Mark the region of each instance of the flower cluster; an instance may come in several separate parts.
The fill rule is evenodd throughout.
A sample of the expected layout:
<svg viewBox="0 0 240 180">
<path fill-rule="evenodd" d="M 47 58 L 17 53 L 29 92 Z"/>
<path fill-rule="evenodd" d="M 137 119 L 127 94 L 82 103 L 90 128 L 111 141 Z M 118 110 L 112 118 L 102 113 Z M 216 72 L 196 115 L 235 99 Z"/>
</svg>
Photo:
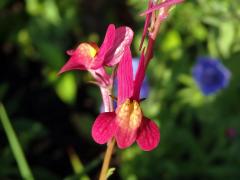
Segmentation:
<svg viewBox="0 0 240 180">
<path fill-rule="evenodd" d="M 63 66 L 59 73 L 59 74 L 71 70 L 86 70 L 90 72 L 95 79 L 95 83 L 100 87 L 105 111 L 98 116 L 95 121 L 92 128 L 92 136 L 95 141 L 100 144 L 104 144 L 108 142 L 112 139 L 116 139 L 117 144 L 119 148 L 126 148 L 130 146 L 136 141 L 139 146 L 142 150 L 148 151 L 156 148 L 160 140 L 160 134 L 159 129 L 155 122 L 144 116 L 143 112 L 140 106 L 141 100 L 141 88 L 144 83 L 146 68 L 153 55 L 153 47 L 161 21 L 167 17 L 170 7 L 184 0 L 168 0 L 162 1 L 158 5 L 155 0 L 149 0 L 148 9 L 141 15 L 146 15 L 146 19 L 144 29 L 140 46 L 141 54 L 136 73 L 134 76 L 133 71 L 132 57 L 130 47 L 133 36 L 133 32 L 130 28 L 125 26 L 117 28 L 112 24 L 108 27 L 102 46 L 98 47 L 96 43 L 81 43 L 75 50 L 71 50 L 67 52 L 70 57 L 69 61 Z M 115 75 L 115 70 L 110 76 L 105 70 L 106 66 L 117 69 L 117 107 L 114 109 L 112 99 L 113 95 L 111 94 L 113 87 Z M 143 42 L 147 35 L 148 32 L 149 41 L 146 50 L 143 48 Z"/>
<path fill-rule="evenodd" d="M 113 136 L 116 140 L 119 148 L 126 148 L 133 144 L 136 139 L 139 146 L 144 150 L 151 150 L 158 145 L 160 138 L 160 134 L 157 125 L 152 121 L 144 116 L 140 106 L 140 91 L 144 78 L 145 69 L 144 68 L 144 56 L 142 55 L 140 59 L 135 78 L 133 80 L 133 72 L 132 57 L 130 49 L 133 33 L 129 27 L 122 27 L 115 29 L 114 25 L 110 25 L 105 36 L 103 43 L 100 48 L 94 43 L 82 43 L 74 50 L 66 52 L 71 56 L 68 62 L 62 68 L 59 73 L 62 73 L 71 70 L 88 70 L 95 78 L 98 84 L 102 88 L 108 88 L 113 81 L 112 77 L 106 73 L 104 66 L 114 66 L 118 64 L 117 77 L 117 84 L 118 90 L 117 99 L 117 107 L 114 112 L 104 112 L 99 115 L 93 125 L 92 131 L 92 135 L 95 141 L 100 144 L 106 144 Z"/>
</svg>

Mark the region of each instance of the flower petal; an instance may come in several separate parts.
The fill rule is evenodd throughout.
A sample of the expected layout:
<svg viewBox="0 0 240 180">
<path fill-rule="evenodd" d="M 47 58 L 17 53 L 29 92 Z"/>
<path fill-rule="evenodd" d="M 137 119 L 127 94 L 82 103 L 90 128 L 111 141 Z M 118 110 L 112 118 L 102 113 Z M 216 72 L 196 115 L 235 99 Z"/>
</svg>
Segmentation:
<svg viewBox="0 0 240 180">
<path fill-rule="evenodd" d="M 92 69 L 96 69 L 100 67 L 103 63 L 105 59 L 105 56 L 113 46 L 114 44 L 116 34 L 116 30 L 114 25 L 112 24 L 111 23 L 108 27 L 104 40 L 94 61 L 91 66 Z"/>
<path fill-rule="evenodd" d="M 92 136 L 95 141 L 100 144 L 104 144 L 108 142 L 113 136 L 115 134 L 116 128 L 117 127 L 115 122 L 115 118 L 116 116 L 114 112 L 105 112 L 107 113 L 102 113 L 98 116 L 93 125 L 92 130 Z"/>
<path fill-rule="evenodd" d="M 131 28 L 124 26 L 116 29 L 116 33 L 114 42 L 113 46 L 110 50 L 106 55 L 105 57 L 104 64 L 108 66 L 113 66 L 117 64 L 121 59 L 124 53 L 125 48 L 126 46 L 130 46 L 131 43 L 133 38 L 133 34 L 134 34 Z"/>
<path fill-rule="evenodd" d="M 134 99 L 138 100 L 139 99 L 141 87 L 144 79 L 145 73 L 144 56 L 144 52 L 143 50 L 140 58 L 138 67 L 134 82 L 133 98 Z"/>
<path fill-rule="evenodd" d="M 122 59 L 119 64 L 117 73 L 118 87 L 118 105 L 122 104 L 126 99 L 131 97 L 132 96 L 133 86 L 133 73 L 132 62 L 132 58 L 131 54 L 130 47 L 126 47 Z"/>
<path fill-rule="evenodd" d="M 58 73 L 58 75 L 63 73 L 67 71 L 74 70 L 87 70 L 87 69 L 84 65 L 82 61 L 86 60 L 87 61 L 91 61 L 91 57 L 88 57 L 80 54 L 78 55 L 77 56 L 76 52 L 72 53 L 71 51 L 72 55 L 65 65 L 62 67 Z M 68 51 L 67 53 L 69 53 Z"/>
<path fill-rule="evenodd" d="M 138 130 L 137 143 L 142 150 L 147 151 L 154 150 L 152 149 L 156 148 L 159 143 L 160 139 L 160 132 L 157 125 L 151 120 L 145 117 L 143 117 L 142 123 L 139 129 Z"/>
<path fill-rule="evenodd" d="M 137 129 L 139 128 L 134 129 L 128 128 L 124 128 L 119 126 L 116 132 L 115 136 L 118 147 L 122 149 L 125 148 L 126 148 L 132 145 L 136 139 L 137 135 Z"/>
<path fill-rule="evenodd" d="M 92 63 L 93 63 L 93 59 L 98 50 L 98 48 L 96 44 L 94 43 L 80 43 L 76 49 L 74 50 L 68 50 L 66 53 L 71 56 L 67 63 L 63 66 L 58 74 L 60 74 L 66 71 L 73 70 L 86 70 L 90 68 Z"/>
<path fill-rule="evenodd" d="M 153 12 L 153 11 L 158 10 L 163 7 L 166 7 L 171 6 L 182 2 L 185 0 L 169 0 L 165 1 L 155 6 L 154 6 L 151 8 L 140 14 L 140 16 L 143 16 Z"/>
</svg>

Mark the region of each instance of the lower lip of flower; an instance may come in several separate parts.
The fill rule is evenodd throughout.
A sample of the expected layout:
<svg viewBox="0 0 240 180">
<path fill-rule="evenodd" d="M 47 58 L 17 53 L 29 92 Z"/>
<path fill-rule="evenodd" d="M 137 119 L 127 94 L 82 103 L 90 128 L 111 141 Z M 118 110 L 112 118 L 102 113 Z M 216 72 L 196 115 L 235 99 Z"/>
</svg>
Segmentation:
<svg viewBox="0 0 240 180">
<path fill-rule="evenodd" d="M 135 129 L 139 127 L 141 123 L 142 117 L 142 113 L 141 108 L 138 102 L 134 100 L 132 101 L 129 99 L 127 99 L 124 103 L 119 106 L 116 111 L 117 117 L 117 122 L 120 127 L 125 128 Z"/>
</svg>

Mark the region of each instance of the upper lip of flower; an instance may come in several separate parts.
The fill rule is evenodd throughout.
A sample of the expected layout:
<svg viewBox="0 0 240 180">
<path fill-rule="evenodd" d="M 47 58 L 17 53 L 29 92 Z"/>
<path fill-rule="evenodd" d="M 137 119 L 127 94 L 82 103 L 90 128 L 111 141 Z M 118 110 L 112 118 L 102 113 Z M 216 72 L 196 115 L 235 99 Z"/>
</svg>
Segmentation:
<svg viewBox="0 0 240 180">
<path fill-rule="evenodd" d="M 104 66 L 113 66 L 119 63 L 120 59 L 121 59 L 124 52 L 125 47 L 130 46 L 133 36 L 133 32 L 130 27 L 124 26 L 117 28 L 112 24 L 111 23 L 108 27 L 104 40 L 100 48 L 94 43 L 81 43 L 75 50 L 71 50 L 67 52 L 70 56 L 71 56 L 69 60 L 61 69 L 59 73 L 60 74 L 66 71 L 77 69 L 84 70 L 90 70 L 88 69 L 94 70 L 100 68 Z"/>
</svg>

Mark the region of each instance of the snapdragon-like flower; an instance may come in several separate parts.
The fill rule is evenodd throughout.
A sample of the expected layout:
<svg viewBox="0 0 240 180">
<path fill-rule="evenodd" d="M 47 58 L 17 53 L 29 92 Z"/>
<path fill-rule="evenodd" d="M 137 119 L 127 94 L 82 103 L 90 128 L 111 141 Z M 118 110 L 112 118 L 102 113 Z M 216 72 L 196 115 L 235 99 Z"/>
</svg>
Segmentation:
<svg viewBox="0 0 240 180">
<path fill-rule="evenodd" d="M 105 72 L 104 66 L 113 66 L 119 63 L 123 56 L 124 49 L 131 44 L 133 36 L 133 31 L 128 27 L 124 26 L 117 28 L 111 23 L 108 27 L 104 40 L 101 46 L 99 48 L 96 43 L 80 43 L 76 49 L 67 51 L 67 54 L 70 55 L 70 59 L 68 61 L 61 69 L 58 74 L 68 71 L 73 70 L 87 70 L 90 72 L 97 82 L 96 83 L 100 86 L 107 86 L 112 84 L 112 80 L 110 76 Z"/>
<path fill-rule="evenodd" d="M 133 32 L 130 28 L 125 26 L 117 28 L 112 24 L 111 23 L 108 27 L 104 40 L 100 48 L 98 47 L 96 43 L 80 43 L 76 49 L 67 51 L 67 54 L 70 55 L 70 59 L 68 61 L 62 68 L 59 73 L 62 73 L 66 71 L 73 70 L 94 70 L 100 68 L 104 66 L 113 66 L 117 64 L 121 59 L 123 55 L 125 47 L 130 45 L 132 41 L 133 36 Z"/>
<path fill-rule="evenodd" d="M 140 60 L 138 69 L 134 80 L 133 77 L 132 61 L 131 52 L 129 46 L 125 50 L 123 58 L 119 64 L 117 76 L 118 80 L 118 91 L 117 108 L 115 112 L 108 112 L 102 113 L 98 116 L 93 125 L 92 130 L 92 134 L 93 138 L 96 142 L 100 144 L 104 144 L 108 142 L 114 136 L 119 148 L 126 148 L 133 144 L 136 141 L 140 148 L 146 151 L 149 151 L 157 147 L 160 140 L 160 133 L 158 128 L 156 124 L 151 120 L 144 116 L 140 106 L 140 91 L 142 83 L 144 79 L 145 70 L 144 65 L 144 56 L 142 53 Z"/>
<path fill-rule="evenodd" d="M 218 60 L 207 57 L 200 57 L 197 61 L 196 65 L 194 66 L 192 71 L 193 77 L 200 89 L 203 93 L 205 95 L 209 95 L 215 93 L 220 90 L 226 87 L 229 83 L 229 82 L 231 75 L 230 71 Z"/>
</svg>

